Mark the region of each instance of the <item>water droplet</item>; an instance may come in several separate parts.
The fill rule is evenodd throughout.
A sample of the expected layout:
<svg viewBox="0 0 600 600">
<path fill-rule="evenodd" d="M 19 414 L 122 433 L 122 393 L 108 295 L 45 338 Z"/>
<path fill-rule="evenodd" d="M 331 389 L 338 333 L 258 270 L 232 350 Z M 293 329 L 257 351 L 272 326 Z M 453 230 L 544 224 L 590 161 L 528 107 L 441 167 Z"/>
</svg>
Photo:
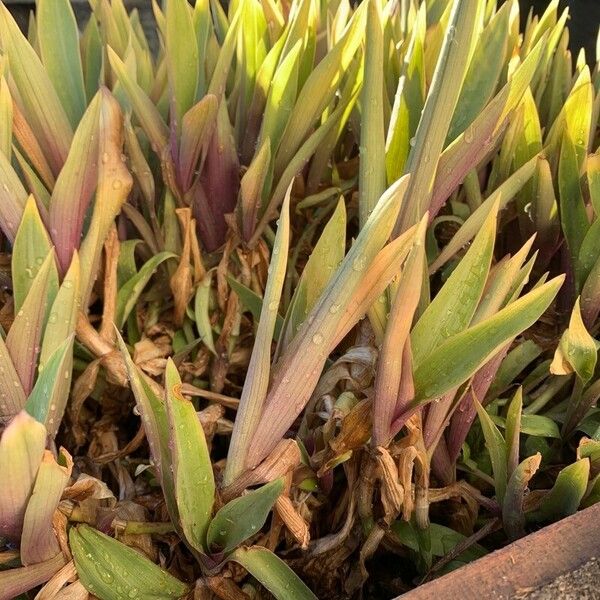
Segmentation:
<svg viewBox="0 0 600 600">
<path fill-rule="evenodd" d="M 470 144 L 473 142 L 474 136 L 473 126 L 471 124 L 465 131 L 464 135 L 464 139 L 465 143 Z"/>
<path fill-rule="evenodd" d="M 49 322 L 54 324 L 55 323 L 57 322 L 57 314 L 56 312 L 52 312 L 49 317 Z"/>
<path fill-rule="evenodd" d="M 366 261 L 364 256 L 360 256 L 353 260 L 352 266 L 353 270 L 358 272 L 364 270 L 366 262 Z"/>
<path fill-rule="evenodd" d="M 277 310 L 278 306 L 278 302 L 276 301 L 271 301 L 268 306 L 269 310 L 273 311 Z"/>
<path fill-rule="evenodd" d="M 109 156 L 108 153 L 104 152 L 102 156 L 102 163 L 107 164 L 109 160 Z"/>
<path fill-rule="evenodd" d="M 104 569 L 101 567 L 97 567 L 98 572 L 101 578 L 104 582 L 109 584 L 113 582 L 114 578 L 112 574 L 108 571 Z"/>
<path fill-rule="evenodd" d="M 116 179 L 113 181 L 112 188 L 115 190 L 117 190 L 121 188 L 122 187 L 122 183 L 120 179 Z"/>
<path fill-rule="evenodd" d="M 323 336 L 319 333 L 315 333 L 312 338 L 312 342 L 316 345 L 320 345 L 323 341 Z"/>
<path fill-rule="evenodd" d="M 334 314 L 338 312 L 340 307 L 340 306 L 336 304 L 332 304 L 329 309 L 329 313 Z"/>
</svg>

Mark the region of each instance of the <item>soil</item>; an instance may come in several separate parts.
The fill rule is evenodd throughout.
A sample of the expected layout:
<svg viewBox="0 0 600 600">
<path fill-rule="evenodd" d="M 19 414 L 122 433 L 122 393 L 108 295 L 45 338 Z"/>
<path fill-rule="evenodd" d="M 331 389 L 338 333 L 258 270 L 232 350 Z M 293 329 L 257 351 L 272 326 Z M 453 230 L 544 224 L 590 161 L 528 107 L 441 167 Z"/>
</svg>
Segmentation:
<svg viewBox="0 0 600 600">
<path fill-rule="evenodd" d="M 593 558 L 578 569 L 557 577 L 554 581 L 523 596 L 519 596 L 517 600 L 596 600 L 600 599 L 600 560 Z"/>
</svg>

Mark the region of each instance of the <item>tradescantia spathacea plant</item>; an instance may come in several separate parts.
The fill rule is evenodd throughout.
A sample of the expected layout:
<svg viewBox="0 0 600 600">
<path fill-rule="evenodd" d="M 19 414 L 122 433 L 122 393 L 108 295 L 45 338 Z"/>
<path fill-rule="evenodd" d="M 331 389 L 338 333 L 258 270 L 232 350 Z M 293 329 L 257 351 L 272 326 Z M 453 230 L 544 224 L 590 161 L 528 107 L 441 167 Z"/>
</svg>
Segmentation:
<svg viewBox="0 0 600 600">
<path fill-rule="evenodd" d="M 392 597 L 397 589 L 456 567 L 600 499 L 600 385 L 596 376 L 600 303 L 600 68 L 589 56 L 568 51 L 567 11 L 553 1 L 542 16 L 529 15 L 523 30 L 518 0 L 369 0 L 354 7 L 345 0 L 211 0 L 151 2 L 159 44 L 150 42 L 137 9 L 128 12 L 122 0 L 90 0 L 91 15 L 80 31 L 69 0 L 38 0 L 25 35 L 0 2 L 0 492 L 0 598 L 52 598 L 278 598 Z"/>
</svg>

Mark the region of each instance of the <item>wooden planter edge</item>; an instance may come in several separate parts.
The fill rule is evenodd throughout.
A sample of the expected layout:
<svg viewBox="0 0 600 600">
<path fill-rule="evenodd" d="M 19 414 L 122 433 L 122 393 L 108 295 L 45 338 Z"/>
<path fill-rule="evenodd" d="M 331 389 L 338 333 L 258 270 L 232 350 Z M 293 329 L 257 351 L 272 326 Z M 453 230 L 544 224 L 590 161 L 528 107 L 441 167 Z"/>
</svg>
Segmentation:
<svg viewBox="0 0 600 600">
<path fill-rule="evenodd" d="M 448 598 L 466 600 L 479 600 L 487 596 L 496 600 L 506 600 L 515 598 L 553 582 L 560 576 L 572 572 L 596 558 L 600 558 L 600 507 L 599 503 L 529 535 L 444 576 L 400 596 L 395 600 L 443 600 Z"/>
</svg>

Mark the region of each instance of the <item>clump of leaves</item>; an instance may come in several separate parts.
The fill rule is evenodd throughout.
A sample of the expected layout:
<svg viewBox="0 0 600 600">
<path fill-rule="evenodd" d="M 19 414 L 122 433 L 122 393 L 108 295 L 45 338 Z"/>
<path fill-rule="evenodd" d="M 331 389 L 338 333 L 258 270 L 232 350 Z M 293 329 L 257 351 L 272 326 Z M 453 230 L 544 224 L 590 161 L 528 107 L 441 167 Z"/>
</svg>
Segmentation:
<svg viewBox="0 0 600 600">
<path fill-rule="evenodd" d="M 225 10 L 217 0 L 152 2 L 158 45 L 152 47 L 137 9 L 128 13 L 122 0 L 90 0 L 91 15 L 80 32 L 69 0 L 38 0 L 25 36 L 0 2 L 0 474 L 0 597 L 38 593 L 37 598 L 251 598 L 269 593 L 278 598 L 390 597 L 419 579 L 435 576 L 600 500 L 600 383 L 597 364 L 600 286 L 600 66 L 582 53 L 574 61 L 568 49 L 567 12 L 554 0 L 541 17 L 530 15 L 521 32 L 518 0 L 367 1 L 354 8 L 345 0 L 233 0 Z M 390 555 L 403 569 L 368 577 Z"/>
</svg>

